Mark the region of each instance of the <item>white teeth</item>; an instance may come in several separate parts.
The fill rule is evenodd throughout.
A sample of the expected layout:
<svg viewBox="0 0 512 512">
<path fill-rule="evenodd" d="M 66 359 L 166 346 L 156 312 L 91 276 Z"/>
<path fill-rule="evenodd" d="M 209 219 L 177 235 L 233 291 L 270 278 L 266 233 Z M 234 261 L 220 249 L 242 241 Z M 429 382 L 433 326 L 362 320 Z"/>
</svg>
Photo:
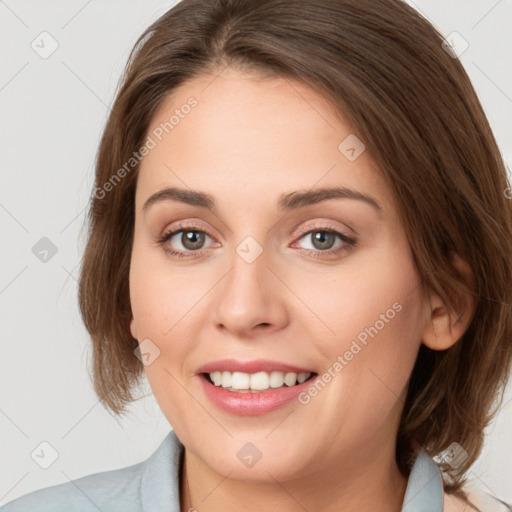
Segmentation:
<svg viewBox="0 0 512 512">
<path fill-rule="evenodd" d="M 297 379 L 299 383 L 302 383 L 307 380 L 308 377 L 309 379 L 310 374 L 308 373 L 299 373 Z"/>
<path fill-rule="evenodd" d="M 222 387 L 230 387 L 232 383 L 232 376 L 231 372 L 224 371 L 223 373 L 222 371 L 222 379 L 221 383 Z"/>
<path fill-rule="evenodd" d="M 284 372 L 274 371 L 270 373 L 269 383 L 270 387 L 274 388 L 278 388 L 283 386 L 284 382 Z"/>
<path fill-rule="evenodd" d="M 293 372 L 284 373 L 279 371 L 265 372 L 259 372 L 252 374 L 241 372 L 215 371 L 208 374 L 211 380 L 215 386 L 221 386 L 232 391 L 246 390 L 263 391 L 272 388 L 279 388 L 285 385 L 289 387 L 294 385 L 303 383 L 311 376 L 310 372 L 297 374 Z"/>
<path fill-rule="evenodd" d="M 216 371 L 209 374 L 211 379 L 216 386 L 220 386 L 222 383 L 222 372 L 218 371 Z"/>
<path fill-rule="evenodd" d="M 285 384 L 288 386 L 292 386 L 296 384 L 297 378 L 297 374 L 295 373 L 286 373 L 284 379 Z"/>
<path fill-rule="evenodd" d="M 246 373 L 238 372 L 233 372 L 232 374 L 231 387 L 234 389 L 249 389 L 250 383 L 250 375 Z"/>
<path fill-rule="evenodd" d="M 270 380 L 268 372 L 258 372 L 250 375 L 250 388 L 254 390 L 264 390 L 269 388 L 269 384 Z"/>
</svg>

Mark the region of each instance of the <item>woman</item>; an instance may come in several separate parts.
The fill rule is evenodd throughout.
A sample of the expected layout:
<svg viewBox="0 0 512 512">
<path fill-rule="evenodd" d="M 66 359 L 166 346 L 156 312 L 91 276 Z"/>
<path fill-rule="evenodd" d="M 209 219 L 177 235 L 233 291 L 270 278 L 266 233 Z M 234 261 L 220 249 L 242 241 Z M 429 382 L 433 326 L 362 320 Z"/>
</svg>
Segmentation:
<svg viewBox="0 0 512 512">
<path fill-rule="evenodd" d="M 95 390 L 105 405 L 119 415 L 133 398 L 133 389 L 144 374 L 173 429 L 151 457 L 134 466 L 92 475 L 25 495 L 1 510 L 148 510 L 424 511 L 479 510 L 463 489 L 468 469 L 482 450 L 483 432 L 496 410 L 491 408 L 507 380 L 511 364 L 512 213 L 505 168 L 487 120 L 463 67 L 443 46 L 443 37 L 414 10 L 399 0 L 282 0 L 184 0 L 161 17 L 140 37 L 130 57 L 100 145 L 90 209 L 90 229 L 80 277 L 80 309 L 93 342 Z"/>
</svg>

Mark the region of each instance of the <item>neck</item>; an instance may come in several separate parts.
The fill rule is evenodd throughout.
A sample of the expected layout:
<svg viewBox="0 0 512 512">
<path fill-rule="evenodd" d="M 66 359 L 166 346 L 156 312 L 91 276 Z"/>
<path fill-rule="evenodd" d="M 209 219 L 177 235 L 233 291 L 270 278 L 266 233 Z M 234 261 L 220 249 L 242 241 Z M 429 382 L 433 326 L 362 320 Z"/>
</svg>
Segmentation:
<svg viewBox="0 0 512 512">
<path fill-rule="evenodd" d="M 180 509 L 185 512 L 197 510 L 203 512 L 211 512 L 221 510 L 243 510 L 247 512 L 254 512 L 264 510 L 279 510 L 283 512 L 304 512 L 304 510 L 314 510 L 318 512 L 362 512 L 379 510 L 381 512 L 401 512 L 408 479 L 401 474 L 396 464 L 393 449 L 372 457 L 365 464 L 359 459 L 348 467 L 345 463 L 343 469 L 334 465 L 327 467 L 322 471 L 281 483 L 269 476 L 268 482 L 254 482 L 237 480 L 215 473 L 199 459 L 185 449 L 180 480 Z"/>
</svg>

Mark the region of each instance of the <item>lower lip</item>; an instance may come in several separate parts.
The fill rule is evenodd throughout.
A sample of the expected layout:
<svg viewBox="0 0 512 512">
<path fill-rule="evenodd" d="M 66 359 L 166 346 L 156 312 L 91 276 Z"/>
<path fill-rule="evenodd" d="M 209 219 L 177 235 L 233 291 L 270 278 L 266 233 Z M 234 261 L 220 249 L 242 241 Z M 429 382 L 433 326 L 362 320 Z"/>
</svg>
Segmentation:
<svg viewBox="0 0 512 512">
<path fill-rule="evenodd" d="M 199 375 L 202 387 L 207 397 L 216 405 L 223 410 L 237 415 L 246 416 L 254 416 L 268 413 L 285 405 L 291 402 L 315 380 L 317 375 L 301 384 L 298 384 L 290 387 L 284 386 L 279 388 L 253 393 L 232 392 L 210 383 L 204 375 Z"/>
</svg>

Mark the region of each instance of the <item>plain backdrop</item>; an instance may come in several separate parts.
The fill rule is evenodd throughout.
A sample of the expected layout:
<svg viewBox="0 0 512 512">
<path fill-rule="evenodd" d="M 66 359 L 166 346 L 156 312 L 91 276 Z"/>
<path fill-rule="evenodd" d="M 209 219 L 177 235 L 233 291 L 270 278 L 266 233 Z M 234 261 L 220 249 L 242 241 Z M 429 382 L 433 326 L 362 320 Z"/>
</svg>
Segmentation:
<svg viewBox="0 0 512 512">
<path fill-rule="evenodd" d="M 151 394 L 132 405 L 128 417 L 117 420 L 98 403 L 88 375 L 89 341 L 77 307 L 77 277 L 84 241 L 85 208 L 93 182 L 93 166 L 99 140 L 128 53 L 143 30 L 175 3 L 166 1 L 74 0 L 41 2 L 17 0 L 0 1 L 1 72 L 0 76 L 1 150 L 0 220 L 1 224 L 0 281 L 1 335 L 0 380 L 0 504 L 31 491 L 100 471 L 126 466 L 143 460 L 154 451 L 170 428 Z M 468 45 L 460 56 L 485 109 L 506 161 L 512 164 L 512 30 L 512 2 L 508 0 L 418 0 L 411 3 L 447 36 L 452 34 L 460 49 Z M 512 503 L 512 393 L 508 391 L 501 411 L 489 430 L 484 451 L 469 475 L 489 491 Z M 46 252 L 46 261 L 41 261 L 41 246 Z"/>
</svg>

